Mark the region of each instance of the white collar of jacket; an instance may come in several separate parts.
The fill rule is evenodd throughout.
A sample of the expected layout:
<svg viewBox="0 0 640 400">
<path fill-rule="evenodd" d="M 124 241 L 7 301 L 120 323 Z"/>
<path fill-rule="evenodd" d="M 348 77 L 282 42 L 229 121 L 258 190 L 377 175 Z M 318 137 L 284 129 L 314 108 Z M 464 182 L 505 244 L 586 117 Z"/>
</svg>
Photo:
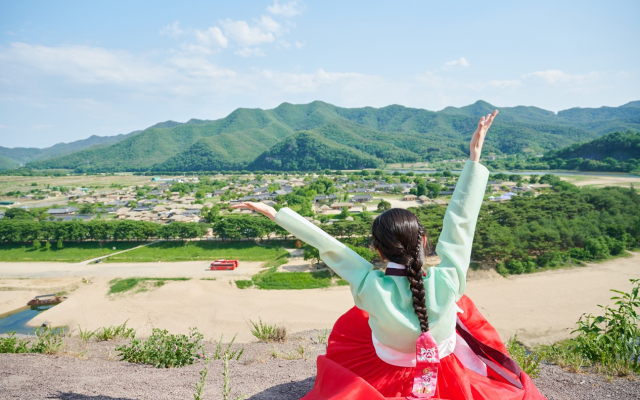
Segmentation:
<svg viewBox="0 0 640 400">
<path fill-rule="evenodd" d="M 387 268 L 398 269 L 406 269 L 406 266 L 397 263 L 391 262 L 390 261 L 387 265 Z"/>
</svg>

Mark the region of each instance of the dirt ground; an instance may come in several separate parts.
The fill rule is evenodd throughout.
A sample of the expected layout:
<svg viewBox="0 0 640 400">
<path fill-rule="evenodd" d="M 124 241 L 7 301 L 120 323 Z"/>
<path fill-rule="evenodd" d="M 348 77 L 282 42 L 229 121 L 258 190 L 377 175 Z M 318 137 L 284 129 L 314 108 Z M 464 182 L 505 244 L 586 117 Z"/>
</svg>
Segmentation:
<svg viewBox="0 0 640 400">
<path fill-rule="evenodd" d="M 127 400 L 131 399 L 168 400 L 193 398 L 200 371 L 205 367 L 202 362 L 181 368 L 157 369 L 151 366 L 131 364 L 120 360 L 114 347 L 125 342 L 90 342 L 85 344 L 76 338 L 67 338 L 65 352 L 59 355 L 11 354 L 0 354 L 0 375 L 1 397 L 6 400 L 61 399 Z M 293 336 L 284 344 L 252 343 L 242 345 L 245 350 L 239 361 L 231 361 L 229 371 L 231 400 L 238 396 L 252 400 L 280 400 L 299 399 L 313 387 L 316 371 L 316 356 L 325 352 L 326 345 L 318 341 L 321 331 L 306 331 Z M 585 374 L 573 374 L 551 365 L 542 365 L 540 375 L 534 382 L 541 392 L 550 400 L 599 400 L 608 398 L 623 400 L 640 398 L 640 382 L 626 379 L 614 379 L 611 383 L 601 376 Z M 221 399 L 223 386 L 222 361 L 211 361 L 204 391 L 204 399 Z M 206 343 L 207 354 L 214 353 L 214 343 Z"/>
</svg>

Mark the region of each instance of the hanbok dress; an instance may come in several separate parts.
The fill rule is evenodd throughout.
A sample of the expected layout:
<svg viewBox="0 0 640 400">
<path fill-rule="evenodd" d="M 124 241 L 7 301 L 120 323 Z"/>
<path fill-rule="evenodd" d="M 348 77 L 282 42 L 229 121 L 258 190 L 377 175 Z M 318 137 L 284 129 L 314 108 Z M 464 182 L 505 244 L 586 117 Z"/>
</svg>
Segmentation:
<svg viewBox="0 0 640 400">
<path fill-rule="evenodd" d="M 318 249 L 322 260 L 341 277 L 349 283 L 355 306 L 337 320 L 328 341 L 327 354 L 317 358 L 317 375 L 314 387 L 304 400 L 345 399 L 381 399 L 411 397 L 416 369 L 416 342 L 422 333 L 412 305 L 413 301 L 408 280 L 401 272 L 404 266 L 389 262 L 386 271 L 372 269 L 373 265 L 343 244 L 289 208 L 283 208 L 276 214 L 275 222 L 303 241 Z M 518 400 L 544 399 L 528 376 L 509 359 L 504 345 L 495 330 L 478 311 L 473 303 L 464 294 L 474 232 L 490 172 L 479 163 L 468 160 L 463 168 L 445 215 L 442 230 L 436 249 L 441 261 L 439 265 L 428 268 L 424 280 L 429 323 L 429 332 L 437 344 L 440 362 L 435 393 L 432 398 L 451 399 L 495 399 Z"/>
</svg>

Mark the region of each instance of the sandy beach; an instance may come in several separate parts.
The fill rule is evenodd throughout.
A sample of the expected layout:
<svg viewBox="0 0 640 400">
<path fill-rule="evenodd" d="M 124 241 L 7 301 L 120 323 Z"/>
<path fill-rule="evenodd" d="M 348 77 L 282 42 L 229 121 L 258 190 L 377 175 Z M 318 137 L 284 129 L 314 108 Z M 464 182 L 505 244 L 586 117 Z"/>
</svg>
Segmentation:
<svg viewBox="0 0 640 400">
<path fill-rule="evenodd" d="M 186 333 L 190 327 L 196 326 L 209 338 L 238 336 L 240 342 L 252 341 L 249 320 L 280 324 L 292 332 L 314 329 L 330 329 L 337 318 L 354 304 L 347 286 L 325 289 L 270 291 L 254 289 L 239 290 L 232 281 L 247 278 L 261 269 L 261 262 L 243 262 L 236 271 L 206 271 L 207 262 L 88 264 L 40 263 L 0 263 L 0 314 L 23 306 L 33 295 L 69 290 L 68 299 L 61 304 L 40 314 L 29 323 L 34 326 L 47 322 L 55 326 L 66 325 L 74 332 L 79 327 L 93 329 L 125 322 L 143 336 L 149 333 L 154 326 L 178 333 Z M 549 343 L 569 337 L 575 323 L 583 313 L 598 313 L 598 304 L 610 304 L 610 289 L 629 289 L 629 278 L 640 277 L 640 252 L 631 256 L 585 266 L 504 278 L 491 271 L 470 272 L 466 291 L 505 340 L 516 334 L 526 344 Z M 127 277 L 191 277 L 190 281 L 175 281 L 145 292 L 108 295 L 108 280 Z M 82 283 L 82 278 L 91 279 L 91 284 Z M 200 280 L 213 277 L 217 280 Z"/>
</svg>

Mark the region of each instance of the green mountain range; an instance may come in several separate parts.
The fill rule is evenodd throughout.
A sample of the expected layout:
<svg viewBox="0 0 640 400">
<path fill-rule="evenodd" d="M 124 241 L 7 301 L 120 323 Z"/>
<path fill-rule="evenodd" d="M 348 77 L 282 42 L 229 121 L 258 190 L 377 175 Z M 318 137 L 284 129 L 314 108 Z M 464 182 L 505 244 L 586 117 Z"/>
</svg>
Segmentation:
<svg viewBox="0 0 640 400">
<path fill-rule="evenodd" d="M 211 121 L 191 120 L 186 123 L 167 121 L 113 142 L 50 157 L 32 158 L 26 166 L 39 169 L 64 168 L 82 172 L 149 171 L 212 171 L 248 169 L 318 169 L 329 168 L 354 169 L 369 166 L 379 167 L 385 163 L 460 158 L 468 154 L 468 143 L 480 116 L 488 114 L 496 108 L 483 100 L 462 108 L 449 107 L 437 112 L 394 105 L 381 108 L 343 108 L 317 101 L 308 104 L 298 105 L 284 103 L 274 109 L 237 109 L 225 118 Z M 485 153 L 506 154 L 522 153 L 537 154 L 597 138 L 613 131 L 640 130 L 640 100 L 618 107 L 603 107 L 595 109 L 574 108 L 557 113 L 533 107 L 500 107 L 500 114 L 485 145 Z M 7 155 L 0 150 L 0 166 Z"/>
</svg>

